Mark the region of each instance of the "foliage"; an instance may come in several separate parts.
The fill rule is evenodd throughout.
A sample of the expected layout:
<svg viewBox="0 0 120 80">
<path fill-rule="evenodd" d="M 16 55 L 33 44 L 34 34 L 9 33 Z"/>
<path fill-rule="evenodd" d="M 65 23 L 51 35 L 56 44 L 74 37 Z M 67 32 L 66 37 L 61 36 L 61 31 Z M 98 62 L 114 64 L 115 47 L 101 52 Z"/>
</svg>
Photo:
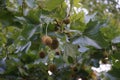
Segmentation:
<svg viewBox="0 0 120 80">
<path fill-rule="evenodd" d="M 120 53 L 119 55 L 120 49 L 120 19 L 119 15 L 120 10 L 118 2 L 113 0 L 92 0 L 94 1 L 88 0 L 1 0 L 0 3 L 0 80 L 24 80 L 22 79 L 29 80 L 77 80 L 79 77 L 83 80 L 98 80 L 100 76 L 100 78 L 106 80 L 119 80 L 120 76 L 118 74 L 120 71 L 120 59 L 119 61 Z M 98 75 L 90 68 L 94 67 L 98 68 L 101 65 L 100 62 L 103 64 L 111 64 L 112 67 L 110 71 L 99 73 L 102 75 Z M 47 36 L 47 38 L 43 39 L 42 36 Z M 52 72 L 52 74 L 49 73 Z"/>
</svg>

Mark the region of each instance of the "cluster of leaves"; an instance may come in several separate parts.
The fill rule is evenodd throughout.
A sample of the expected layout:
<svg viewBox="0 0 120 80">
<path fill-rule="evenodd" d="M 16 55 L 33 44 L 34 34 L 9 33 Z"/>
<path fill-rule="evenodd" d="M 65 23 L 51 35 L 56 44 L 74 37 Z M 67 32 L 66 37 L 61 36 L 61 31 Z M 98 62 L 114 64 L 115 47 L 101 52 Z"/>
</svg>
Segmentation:
<svg viewBox="0 0 120 80">
<path fill-rule="evenodd" d="M 112 65 L 112 69 L 107 73 L 104 76 L 105 79 L 119 79 L 119 75 L 116 73 L 120 72 L 120 62 L 119 58 L 120 54 L 119 55 L 120 49 L 120 28 L 119 8 L 116 8 L 117 2 L 110 0 L 106 3 L 100 0 L 96 1 L 96 0 L 92 1 L 88 0 L 67 0 L 69 1 L 63 0 L 1 0 L 0 3 L 0 79 L 4 80 L 8 79 L 17 80 L 15 79 L 21 80 L 25 79 L 26 80 L 68 80 L 66 79 L 73 80 L 77 80 L 79 77 L 83 80 L 89 80 L 91 79 L 96 80 L 99 78 L 90 67 L 99 67 L 101 61 L 103 65 L 108 63 Z M 42 36 L 47 36 L 47 39 L 43 39 Z M 86 8 L 87 12 L 84 12 Z M 50 73 L 48 72 L 52 72 L 52 76 Z"/>
</svg>

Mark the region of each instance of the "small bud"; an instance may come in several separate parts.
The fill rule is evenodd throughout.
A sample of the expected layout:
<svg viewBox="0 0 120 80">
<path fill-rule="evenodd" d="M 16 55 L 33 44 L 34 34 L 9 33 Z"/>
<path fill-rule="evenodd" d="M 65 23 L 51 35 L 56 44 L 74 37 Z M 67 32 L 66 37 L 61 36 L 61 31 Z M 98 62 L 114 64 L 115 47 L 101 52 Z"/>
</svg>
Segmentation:
<svg viewBox="0 0 120 80">
<path fill-rule="evenodd" d="M 45 52 L 43 51 L 42 50 L 39 54 L 40 59 L 41 58 L 44 58 L 45 56 Z"/>
</svg>

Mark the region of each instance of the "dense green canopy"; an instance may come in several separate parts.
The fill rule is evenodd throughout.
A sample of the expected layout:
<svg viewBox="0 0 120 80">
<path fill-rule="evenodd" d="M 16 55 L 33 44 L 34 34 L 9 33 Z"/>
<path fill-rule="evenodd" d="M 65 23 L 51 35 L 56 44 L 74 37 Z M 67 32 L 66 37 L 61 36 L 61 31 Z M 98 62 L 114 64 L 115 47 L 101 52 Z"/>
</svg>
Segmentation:
<svg viewBox="0 0 120 80">
<path fill-rule="evenodd" d="M 119 71 L 120 73 L 120 7 L 119 0 L 0 0 L 0 80 L 81 80 L 100 80 L 98 79 L 107 80 L 120 80 Z M 103 71 L 99 73 L 92 69 L 93 67 L 98 68 L 103 64 L 106 65 L 108 64 L 111 65 L 111 69 L 108 71 Z"/>
</svg>

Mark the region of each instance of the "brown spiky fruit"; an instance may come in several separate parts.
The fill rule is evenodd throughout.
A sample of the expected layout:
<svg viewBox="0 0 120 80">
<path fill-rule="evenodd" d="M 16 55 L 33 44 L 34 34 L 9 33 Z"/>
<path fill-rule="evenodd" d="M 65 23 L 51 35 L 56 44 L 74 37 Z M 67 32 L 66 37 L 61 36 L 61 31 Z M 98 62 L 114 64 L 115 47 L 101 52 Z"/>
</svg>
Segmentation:
<svg viewBox="0 0 120 80">
<path fill-rule="evenodd" d="M 44 58 L 46 55 L 44 51 L 41 51 L 39 54 L 40 59 L 41 58 Z"/>
<path fill-rule="evenodd" d="M 54 50 L 55 49 L 57 49 L 59 45 L 59 40 L 58 42 L 57 38 L 52 38 L 52 43 L 49 47 Z"/>
<path fill-rule="evenodd" d="M 103 64 L 107 64 L 108 62 L 108 60 L 107 59 L 103 59 L 101 60 Z"/>
<path fill-rule="evenodd" d="M 70 74 L 70 77 L 73 78 L 77 77 L 77 74 L 73 72 L 73 73 Z"/>
<path fill-rule="evenodd" d="M 56 55 L 60 55 L 60 52 L 58 51 L 55 52 Z"/>
<path fill-rule="evenodd" d="M 80 45 L 76 46 L 79 48 L 80 48 Z"/>
<path fill-rule="evenodd" d="M 60 55 L 61 53 L 62 52 L 58 49 L 55 50 L 55 55 Z"/>
<path fill-rule="evenodd" d="M 97 80 L 97 76 L 95 72 L 93 70 L 90 74 L 90 75 L 93 80 Z"/>
<path fill-rule="evenodd" d="M 75 72 L 79 70 L 78 69 L 76 66 L 72 66 L 71 69 L 74 73 Z"/>
<path fill-rule="evenodd" d="M 42 39 L 43 44 L 48 45 L 48 46 L 52 44 L 52 38 L 51 37 L 46 35 L 47 36 L 43 36 Z"/>
<path fill-rule="evenodd" d="M 103 58 L 108 58 L 108 54 L 110 54 L 106 51 L 104 51 L 103 54 Z"/>
<path fill-rule="evenodd" d="M 49 64 L 48 66 L 48 70 L 50 70 L 52 72 L 56 72 L 57 68 L 55 64 Z"/>
<path fill-rule="evenodd" d="M 65 24 L 69 24 L 70 22 L 70 18 L 68 17 L 64 19 L 63 22 Z"/>
<path fill-rule="evenodd" d="M 72 71 L 78 71 L 78 69 L 80 66 L 80 64 L 78 63 L 71 66 L 71 68 Z"/>
</svg>

